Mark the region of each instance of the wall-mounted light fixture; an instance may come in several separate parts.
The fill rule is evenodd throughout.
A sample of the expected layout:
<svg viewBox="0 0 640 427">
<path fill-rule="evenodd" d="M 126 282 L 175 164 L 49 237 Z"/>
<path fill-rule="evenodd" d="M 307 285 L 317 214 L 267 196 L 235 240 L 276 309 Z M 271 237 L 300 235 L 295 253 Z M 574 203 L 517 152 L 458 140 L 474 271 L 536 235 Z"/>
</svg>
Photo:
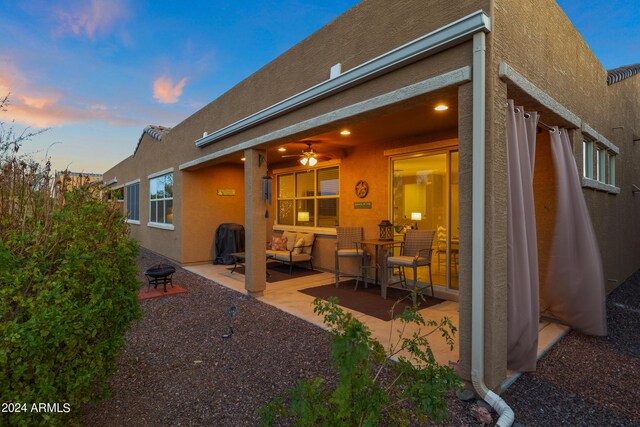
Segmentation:
<svg viewBox="0 0 640 427">
<path fill-rule="evenodd" d="M 443 104 L 439 104 L 433 109 L 436 111 L 445 111 L 449 109 L 449 107 L 447 105 Z"/>
</svg>

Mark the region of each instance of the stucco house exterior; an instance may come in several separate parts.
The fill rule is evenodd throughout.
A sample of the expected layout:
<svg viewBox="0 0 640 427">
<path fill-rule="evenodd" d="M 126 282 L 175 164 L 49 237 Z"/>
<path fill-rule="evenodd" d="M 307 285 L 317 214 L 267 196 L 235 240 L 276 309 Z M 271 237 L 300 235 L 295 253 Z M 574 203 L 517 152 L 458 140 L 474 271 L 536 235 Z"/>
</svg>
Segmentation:
<svg viewBox="0 0 640 427">
<path fill-rule="evenodd" d="M 152 126 L 144 130 L 134 154 L 104 173 L 104 181 L 112 188 L 124 188 L 123 208 L 130 213 L 131 234 L 145 247 L 185 265 L 212 261 L 215 230 L 220 223 L 241 223 L 246 229 L 246 289 L 257 296 L 265 290 L 265 241 L 285 230 L 315 233 L 314 267 L 332 271 L 336 226 L 363 226 L 365 238 L 378 238 L 380 220 L 427 229 L 443 229 L 447 239 L 434 265 L 436 293 L 460 301 L 460 370 L 466 380 L 478 374 L 490 389 L 497 387 L 505 377 L 507 365 L 507 100 L 540 114 L 533 186 L 535 199 L 540 277 L 544 275 L 553 232 L 556 194 L 547 127 L 559 126 L 567 129 L 601 256 L 605 287 L 609 291 L 640 267 L 640 194 L 633 192 L 640 184 L 640 66 L 606 71 L 555 1 L 465 0 L 454 2 L 438 0 L 364 0 L 171 129 Z M 301 165 L 298 157 L 309 145 L 320 157 L 316 165 Z M 266 174 L 273 177 L 273 203 L 263 201 L 263 179 Z M 361 181 L 368 185 L 367 195 L 354 190 Z M 483 357 L 474 363 L 474 345 L 479 347 Z"/>
</svg>

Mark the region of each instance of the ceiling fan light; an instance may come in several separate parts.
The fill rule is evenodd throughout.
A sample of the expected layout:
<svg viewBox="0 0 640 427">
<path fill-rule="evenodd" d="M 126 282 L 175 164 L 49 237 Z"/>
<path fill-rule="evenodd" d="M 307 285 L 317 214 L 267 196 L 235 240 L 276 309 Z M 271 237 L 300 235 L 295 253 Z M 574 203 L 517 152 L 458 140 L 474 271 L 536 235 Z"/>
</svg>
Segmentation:
<svg viewBox="0 0 640 427">
<path fill-rule="evenodd" d="M 307 165 L 307 162 L 309 162 L 309 159 L 306 157 L 304 157 L 300 159 L 300 163 L 303 165 Z"/>
<path fill-rule="evenodd" d="M 315 157 L 311 157 L 308 162 L 309 164 L 309 166 L 314 166 L 316 165 L 318 161 Z"/>
</svg>

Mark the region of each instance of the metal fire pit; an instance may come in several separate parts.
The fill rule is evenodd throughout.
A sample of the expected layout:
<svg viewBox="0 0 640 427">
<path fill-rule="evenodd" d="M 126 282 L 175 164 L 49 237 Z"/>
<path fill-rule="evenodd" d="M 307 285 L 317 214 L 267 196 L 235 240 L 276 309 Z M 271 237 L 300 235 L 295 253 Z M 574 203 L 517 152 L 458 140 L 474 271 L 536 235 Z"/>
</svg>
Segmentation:
<svg viewBox="0 0 640 427">
<path fill-rule="evenodd" d="M 148 284 L 147 291 L 148 292 L 151 285 L 154 285 L 154 288 L 157 288 L 158 284 L 163 283 L 164 292 L 167 292 L 166 284 L 170 284 L 173 288 L 172 279 L 172 275 L 176 270 L 173 266 L 165 264 L 158 264 L 146 270 L 144 273 L 148 280 Z"/>
</svg>

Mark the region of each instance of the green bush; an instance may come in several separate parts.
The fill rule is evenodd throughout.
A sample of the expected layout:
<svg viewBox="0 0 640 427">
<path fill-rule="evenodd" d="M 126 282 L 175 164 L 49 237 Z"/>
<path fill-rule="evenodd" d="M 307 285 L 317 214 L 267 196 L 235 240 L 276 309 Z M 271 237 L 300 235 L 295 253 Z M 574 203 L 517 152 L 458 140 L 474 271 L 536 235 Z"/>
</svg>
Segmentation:
<svg viewBox="0 0 640 427">
<path fill-rule="evenodd" d="M 262 426 L 272 426 L 279 418 L 290 418 L 294 426 L 377 426 L 381 424 L 403 426 L 408 425 L 412 416 L 421 422 L 440 421 L 447 418 L 445 395 L 447 391 L 461 388 L 460 380 L 451 367 L 437 364 L 428 341 L 428 336 L 439 332 L 453 349 L 453 335 L 457 328 L 445 317 L 439 322 L 425 321 L 417 311 L 408 309 L 397 317 L 401 324 L 399 341 L 386 348 L 371 336 L 371 331 L 364 324 L 337 305 L 338 299 L 332 298 L 325 302 L 317 297 L 314 301 L 314 312 L 324 316 L 324 322 L 329 328 L 332 341 L 331 363 L 338 374 L 337 385 L 331 386 L 321 378 L 315 378 L 298 384 L 292 388 L 287 399 L 277 398 L 260 410 Z M 419 326 L 418 330 L 409 336 L 404 336 L 405 327 L 411 323 Z"/>
<path fill-rule="evenodd" d="M 132 321 L 140 317 L 136 258 L 139 246 L 129 237 L 125 221 L 114 205 L 101 197 L 97 189 L 84 185 L 74 188 L 64 180 L 54 183 L 50 180 L 48 166 L 44 169 L 37 164 L 14 158 L 3 162 L 0 171 L 0 394 L 3 403 L 20 404 L 25 413 L 0 415 L 0 425 L 66 425 L 79 415 L 82 404 L 105 396 L 106 380 L 115 372 L 117 357 L 124 344 L 124 334 L 130 327 Z M 45 408 L 31 405 L 56 404 Z"/>
</svg>

